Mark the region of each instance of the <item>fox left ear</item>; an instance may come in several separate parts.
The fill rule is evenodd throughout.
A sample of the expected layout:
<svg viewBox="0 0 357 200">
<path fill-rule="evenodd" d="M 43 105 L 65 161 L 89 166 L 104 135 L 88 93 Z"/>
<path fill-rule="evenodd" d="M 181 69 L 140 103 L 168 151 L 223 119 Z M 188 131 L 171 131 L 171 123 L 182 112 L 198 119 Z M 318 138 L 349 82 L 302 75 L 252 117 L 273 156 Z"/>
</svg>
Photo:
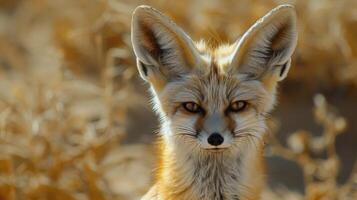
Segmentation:
<svg viewBox="0 0 357 200">
<path fill-rule="evenodd" d="M 231 69 L 238 71 L 239 74 L 243 74 L 256 79 L 273 78 L 274 82 L 283 80 L 286 77 L 290 67 L 291 57 L 296 46 L 297 40 L 296 15 L 294 7 L 290 5 L 281 5 L 272 10 L 266 15 L 255 23 L 242 37 L 236 44 L 234 55 L 231 65 Z"/>
<path fill-rule="evenodd" d="M 150 83 L 157 90 L 162 89 L 168 82 L 179 79 L 181 78 L 200 66 L 201 60 L 201 56 L 190 37 L 179 27 L 172 21 L 158 11 L 148 6 L 138 6 L 133 13 L 132 24 L 132 33 L 131 38 L 134 52 L 137 58 L 137 63 L 138 69 L 142 78 Z"/>
</svg>

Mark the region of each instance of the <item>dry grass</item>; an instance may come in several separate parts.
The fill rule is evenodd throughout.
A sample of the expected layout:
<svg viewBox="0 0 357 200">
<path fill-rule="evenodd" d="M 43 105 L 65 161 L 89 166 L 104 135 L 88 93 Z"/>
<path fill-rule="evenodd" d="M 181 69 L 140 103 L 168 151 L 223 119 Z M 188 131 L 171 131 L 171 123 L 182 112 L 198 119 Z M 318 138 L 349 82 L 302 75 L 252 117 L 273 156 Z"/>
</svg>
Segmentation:
<svg viewBox="0 0 357 200">
<path fill-rule="evenodd" d="M 274 136 L 271 140 L 270 152 L 274 155 L 280 156 L 286 159 L 297 163 L 303 170 L 305 189 L 305 199 L 309 200 L 332 199 L 355 199 L 357 196 L 356 183 L 357 185 L 357 162 L 355 162 L 354 167 L 349 178 L 345 184 L 341 185 L 337 185 L 337 179 L 341 163 L 337 154 L 335 144 L 337 136 L 343 133 L 347 125 L 346 119 L 338 115 L 330 105 L 328 105 L 324 96 L 319 94 L 314 97 L 315 108 L 314 106 L 315 121 L 323 127 L 323 132 L 316 136 L 308 131 L 302 130 L 297 131 L 291 134 L 288 139 L 288 147 L 282 146 Z M 326 153 L 326 158 L 321 158 L 321 154 Z M 304 199 L 301 197 L 296 197 L 296 199 Z"/>
<path fill-rule="evenodd" d="M 18 0 L 8 1 L 0 0 L 0 199 L 136 199 L 146 191 L 150 183 L 150 175 L 153 158 L 150 147 L 141 144 L 120 145 L 124 137 L 131 136 L 127 131 L 129 108 L 146 105 L 146 100 L 136 74 L 135 61 L 130 42 L 130 23 L 132 10 L 138 5 L 143 3 L 151 5 L 167 13 L 196 39 L 202 37 L 214 45 L 220 42 L 232 41 L 254 21 L 274 6 L 285 1 L 229 1 L 200 0 L 192 2 L 187 0 L 166 2 L 162 1 L 94 0 Z M 344 87 L 353 92 L 357 87 L 357 3 L 353 0 L 334 1 L 330 0 L 318 1 L 295 1 L 299 16 L 300 38 L 292 69 L 287 82 L 303 85 L 311 89 Z M 346 184 L 341 186 L 335 182 L 339 169 L 339 160 L 335 150 L 335 137 L 345 129 L 346 120 L 331 110 L 322 96 L 316 96 L 316 121 L 324 127 L 324 133 L 315 138 L 305 131 L 299 131 L 291 135 L 288 148 L 273 140 L 272 153 L 300 164 L 304 172 L 306 199 L 356 199 L 356 169 Z M 273 199 L 303 199 L 302 195 L 286 192 L 266 195 Z M 328 157 L 324 160 L 312 158 L 310 154 L 320 153 L 328 151 Z"/>
</svg>

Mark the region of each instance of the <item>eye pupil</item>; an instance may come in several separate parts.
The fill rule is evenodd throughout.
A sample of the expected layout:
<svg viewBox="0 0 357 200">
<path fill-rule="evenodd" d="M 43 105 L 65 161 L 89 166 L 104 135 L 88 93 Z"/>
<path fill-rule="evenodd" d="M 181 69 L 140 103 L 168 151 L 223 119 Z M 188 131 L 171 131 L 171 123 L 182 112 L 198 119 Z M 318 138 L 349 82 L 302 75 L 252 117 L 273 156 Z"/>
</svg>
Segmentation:
<svg viewBox="0 0 357 200">
<path fill-rule="evenodd" d="M 191 113 L 198 113 L 202 111 L 201 107 L 197 104 L 193 102 L 187 102 L 182 104 L 184 105 L 183 106 L 185 110 Z"/>
<path fill-rule="evenodd" d="M 243 111 L 246 107 L 247 106 L 247 102 L 243 101 L 237 101 L 233 103 L 232 103 L 228 109 L 230 110 L 228 111 L 235 112 L 239 112 Z"/>
</svg>

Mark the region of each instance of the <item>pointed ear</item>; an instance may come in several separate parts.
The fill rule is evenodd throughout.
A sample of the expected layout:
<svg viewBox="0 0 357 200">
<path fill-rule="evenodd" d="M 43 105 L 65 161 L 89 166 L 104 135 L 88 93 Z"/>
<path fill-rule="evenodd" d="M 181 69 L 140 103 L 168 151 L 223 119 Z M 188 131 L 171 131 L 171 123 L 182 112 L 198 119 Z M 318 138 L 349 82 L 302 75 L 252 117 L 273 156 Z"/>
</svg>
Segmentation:
<svg viewBox="0 0 357 200">
<path fill-rule="evenodd" d="M 137 58 L 137 63 L 140 74 L 143 79 L 150 82 L 155 87 L 161 87 L 169 81 L 182 77 L 189 72 L 200 63 L 200 56 L 192 40 L 176 24 L 156 10 L 148 6 L 138 6 L 133 13 L 132 22 L 132 33 L 131 38 L 134 51 Z"/>
<path fill-rule="evenodd" d="M 272 10 L 266 15 L 255 23 L 242 37 L 237 43 L 231 65 L 231 69 L 238 71 L 239 74 L 243 74 L 256 79 L 267 79 L 274 80 L 274 82 L 283 80 L 286 76 L 289 70 L 291 57 L 296 46 L 297 40 L 296 15 L 294 7 L 290 5 L 281 5 Z"/>
</svg>

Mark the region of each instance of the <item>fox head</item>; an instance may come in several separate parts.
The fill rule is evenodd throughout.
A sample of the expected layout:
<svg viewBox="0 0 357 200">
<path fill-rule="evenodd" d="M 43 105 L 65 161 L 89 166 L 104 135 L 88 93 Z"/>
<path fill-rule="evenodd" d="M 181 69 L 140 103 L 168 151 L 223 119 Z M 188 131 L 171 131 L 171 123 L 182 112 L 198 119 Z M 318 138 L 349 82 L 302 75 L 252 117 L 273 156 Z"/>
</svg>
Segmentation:
<svg viewBox="0 0 357 200">
<path fill-rule="evenodd" d="M 203 42 L 194 43 L 188 35 L 172 21 L 151 7 L 140 6 L 134 10 L 132 22 L 132 44 L 137 60 L 138 69 L 142 78 L 150 84 L 154 102 L 154 107 L 161 116 L 163 127 L 162 135 L 165 141 L 179 148 L 192 151 L 196 149 L 202 152 L 220 152 L 228 150 L 235 151 L 252 138 L 261 139 L 266 129 L 265 120 L 266 116 L 272 109 L 275 103 L 277 83 L 285 78 L 289 70 L 291 57 L 297 42 L 296 15 L 293 6 L 283 5 L 274 9 L 255 23 L 233 45 L 226 45 L 213 49 L 206 46 Z"/>
</svg>

